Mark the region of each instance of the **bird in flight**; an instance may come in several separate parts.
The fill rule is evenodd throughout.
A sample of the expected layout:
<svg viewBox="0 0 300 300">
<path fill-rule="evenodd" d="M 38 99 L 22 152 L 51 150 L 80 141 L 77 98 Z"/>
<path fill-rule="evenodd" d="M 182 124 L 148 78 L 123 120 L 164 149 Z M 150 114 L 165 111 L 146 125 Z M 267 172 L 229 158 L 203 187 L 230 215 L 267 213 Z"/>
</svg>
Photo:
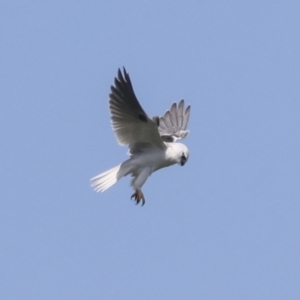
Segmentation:
<svg viewBox="0 0 300 300">
<path fill-rule="evenodd" d="M 119 69 L 109 96 L 109 106 L 111 117 L 112 127 L 115 132 L 117 140 L 120 145 L 128 145 L 130 158 L 117 166 L 92 178 L 92 186 L 97 192 L 104 191 L 113 185 L 120 179 L 125 176 L 130 174 L 133 178 L 131 184 L 135 191 L 131 198 L 138 204 L 145 205 L 145 198 L 141 189 L 149 176 L 154 172 L 162 168 L 177 164 L 183 166 L 187 161 L 189 157 L 189 152 L 187 147 L 181 143 L 176 143 L 176 141 L 184 138 L 190 133 L 186 129 L 190 114 L 190 105 L 185 108 L 184 99 L 177 104 L 173 103 L 170 109 L 161 117 L 154 117 L 150 118 L 144 111 L 135 95 L 129 75 L 123 67 L 123 72 Z"/>
</svg>

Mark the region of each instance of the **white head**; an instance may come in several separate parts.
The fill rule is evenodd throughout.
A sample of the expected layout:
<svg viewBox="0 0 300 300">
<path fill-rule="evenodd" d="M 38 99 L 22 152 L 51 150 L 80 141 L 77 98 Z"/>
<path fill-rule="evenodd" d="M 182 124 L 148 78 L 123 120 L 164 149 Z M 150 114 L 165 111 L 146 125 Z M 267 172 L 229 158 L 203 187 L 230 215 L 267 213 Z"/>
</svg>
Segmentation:
<svg viewBox="0 0 300 300">
<path fill-rule="evenodd" d="M 182 166 L 186 163 L 189 157 L 189 151 L 187 147 L 183 144 L 179 143 L 171 143 L 173 144 L 168 144 L 172 147 L 174 155 L 174 160 L 179 164 Z"/>
</svg>

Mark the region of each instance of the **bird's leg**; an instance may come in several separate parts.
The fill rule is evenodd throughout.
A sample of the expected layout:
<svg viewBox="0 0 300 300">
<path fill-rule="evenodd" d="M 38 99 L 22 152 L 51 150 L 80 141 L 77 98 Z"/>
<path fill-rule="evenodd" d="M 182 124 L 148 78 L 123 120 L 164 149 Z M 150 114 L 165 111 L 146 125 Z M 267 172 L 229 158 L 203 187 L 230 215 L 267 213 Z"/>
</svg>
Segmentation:
<svg viewBox="0 0 300 300">
<path fill-rule="evenodd" d="M 131 200 L 133 197 L 135 202 L 136 200 L 136 204 L 139 204 L 140 202 L 141 200 L 141 203 L 142 207 L 145 203 L 145 199 L 143 194 L 141 190 L 140 189 L 136 189 L 134 194 L 131 196 Z"/>
</svg>

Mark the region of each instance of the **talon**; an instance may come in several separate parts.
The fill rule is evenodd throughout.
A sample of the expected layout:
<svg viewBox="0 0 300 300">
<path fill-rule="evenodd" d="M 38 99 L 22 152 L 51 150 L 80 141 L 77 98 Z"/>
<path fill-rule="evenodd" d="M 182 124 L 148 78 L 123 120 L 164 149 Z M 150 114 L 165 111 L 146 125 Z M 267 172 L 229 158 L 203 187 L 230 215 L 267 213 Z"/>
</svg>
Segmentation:
<svg viewBox="0 0 300 300">
<path fill-rule="evenodd" d="M 141 202 L 142 207 L 145 203 L 145 199 L 143 194 L 141 190 L 136 190 L 134 194 L 131 197 L 131 199 L 134 198 L 134 200 L 136 203 L 136 205 L 140 203 Z"/>
</svg>

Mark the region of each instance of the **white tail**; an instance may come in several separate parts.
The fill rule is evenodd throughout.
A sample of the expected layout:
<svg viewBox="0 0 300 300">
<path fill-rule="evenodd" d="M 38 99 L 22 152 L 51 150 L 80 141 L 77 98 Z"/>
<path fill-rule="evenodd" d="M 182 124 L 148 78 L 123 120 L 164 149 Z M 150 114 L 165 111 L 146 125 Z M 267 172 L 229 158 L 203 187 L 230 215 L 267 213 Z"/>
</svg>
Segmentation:
<svg viewBox="0 0 300 300">
<path fill-rule="evenodd" d="M 119 173 L 121 166 L 121 164 L 109 170 L 98 175 L 91 179 L 92 183 L 92 185 L 91 185 L 97 192 L 101 191 L 102 192 L 104 191 L 116 183 L 120 178 L 124 176 L 124 174 L 120 174 L 121 172 Z"/>
</svg>

